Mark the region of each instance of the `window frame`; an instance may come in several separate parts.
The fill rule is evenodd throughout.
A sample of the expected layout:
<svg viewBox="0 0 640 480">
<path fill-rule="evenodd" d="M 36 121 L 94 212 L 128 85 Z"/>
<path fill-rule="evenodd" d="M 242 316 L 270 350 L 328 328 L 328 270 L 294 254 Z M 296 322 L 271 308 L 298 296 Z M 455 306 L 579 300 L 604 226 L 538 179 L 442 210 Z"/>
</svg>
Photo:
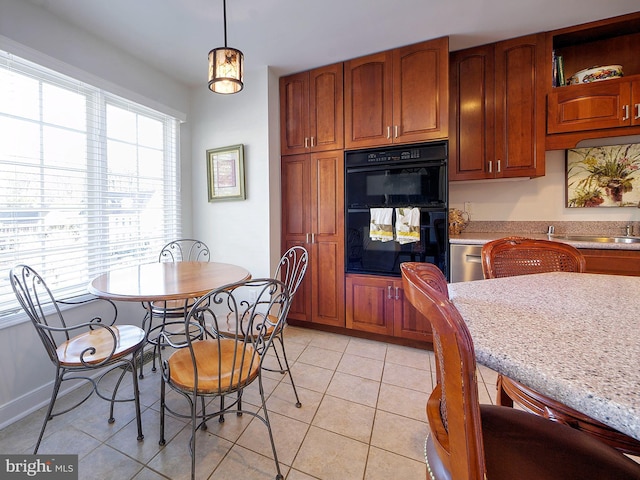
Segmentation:
<svg viewBox="0 0 640 480">
<path fill-rule="evenodd" d="M 180 150 L 180 119 L 130 100 L 122 96 L 94 86 L 77 79 L 0 50 L 0 68 L 25 74 L 39 82 L 39 101 L 42 102 L 43 83 L 53 84 L 86 96 L 85 112 L 87 116 L 86 135 L 86 165 L 83 171 L 86 185 L 97 179 L 99 187 L 86 187 L 87 212 L 86 221 L 87 262 L 77 283 L 70 287 L 59 288 L 38 265 L 26 261 L 42 275 L 56 298 L 61 299 L 87 296 L 86 287 L 91 278 L 109 269 L 156 261 L 158 253 L 165 243 L 181 236 Z M 107 120 L 106 111 L 108 105 L 132 111 L 138 120 L 140 116 L 162 122 L 162 149 L 162 172 L 159 176 L 156 187 L 162 190 L 160 205 L 154 212 L 160 220 L 159 234 L 139 238 L 138 244 L 132 254 L 123 261 L 114 262 L 113 257 L 108 253 L 112 244 L 102 232 L 109 232 L 109 213 L 104 194 L 109 192 L 109 179 L 107 147 Z M 15 298 L 8 279 L 11 267 L 22 261 L 0 249 L 0 271 L 6 271 L 0 281 L 0 329 L 29 320 Z M 33 121 L 40 126 L 40 152 L 39 163 L 34 169 L 47 170 L 43 141 L 43 120 L 41 103 L 39 118 Z M 0 194 L 0 211 L 11 217 L 11 207 Z M 0 168 L 11 163 L 11 158 L 0 156 Z M 143 208 L 138 208 L 135 213 L 139 226 L 142 222 Z M 39 218 L 41 231 L 38 235 L 46 238 L 46 229 Z M 0 111 L 0 117 L 21 118 L 4 111 Z M 134 145 L 138 153 L 143 146 L 138 138 Z M 9 229 L 2 228 L 0 236 L 8 236 Z M 45 197 L 41 195 L 38 199 L 41 210 Z M 3 239 L 10 246 L 12 238 L 7 238 Z M 144 174 L 134 178 L 144 180 Z M 7 185 L 7 191 L 14 187 Z"/>
</svg>

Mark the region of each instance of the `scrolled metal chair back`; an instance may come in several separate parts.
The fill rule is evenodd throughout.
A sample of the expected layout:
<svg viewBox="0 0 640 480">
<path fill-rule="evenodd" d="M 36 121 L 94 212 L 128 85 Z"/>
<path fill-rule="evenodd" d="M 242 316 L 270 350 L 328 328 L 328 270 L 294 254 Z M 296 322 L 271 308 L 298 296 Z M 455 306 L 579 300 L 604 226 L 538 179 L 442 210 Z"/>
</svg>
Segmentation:
<svg viewBox="0 0 640 480">
<path fill-rule="evenodd" d="M 54 331 L 51 327 L 67 328 L 64 318 L 52 293 L 41 276 L 33 269 L 26 265 L 17 265 L 10 270 L 10 281 L 16 297 L 21 306 L 32 322 L 49 356 L 53 362 L 57 362 L 56 348 L 59 342 L 54 335 Z M 67 330 L 60 334 L 65 340 L 69 340 L 69 334 Z"/>
<path fill-rule="evenodd" d="M 289 290 L 285 284 L 277 279 L 265 278 L 246 280 L 218 288 L 198 299 L 185 318 L 185 330 L 195 324 L 204 325 L 205 340 L 219 343 L 216 350 L 218 358 L 211 358 L 211 362 L 225 363 L 223 358 L 226 354 L 226 371 L 235 372 L 232 377 L 224 378 L 222 368 L 218 372 L 219 378 L 213 382 L 221 390 L 216 394 L 223 394 L 240 389 L 253 380 L 252 376 L 261 365 L 264 353 L 270 346 L 275 332 L 279 331 L 284 320 L 291 300 Z M 194 384 L 197 392 L 199 380 L 197 356 L 198 344 L 201 340 L 189 335 L 186 340 L 194 366 Z M 229 332 L 229 324 L 235 329 Z M 232 348 L 229 342 L 235 342 Z M 171 372 L 166 372 L 167 377 Z"/>
<path fill-rule="evenodd" d="M 306 249 L 301 246 L 293 246 L 286 251 L 281 258 L 274 277 L 280 279 L 288 288 L 292 297 L 294 296 L 303 279 L 307 269 L 309 257 Z"/>
<path fill-rule="evenodd" d="M 180 262 L 184 261 L 199 262 L 209 262 L 210 258 L 210 251 L 207 245 L 201 241 L 193 239 L 179 239 L 171 242 L 164 246 L 159 255 L 159 262 Z"/>
</svg>

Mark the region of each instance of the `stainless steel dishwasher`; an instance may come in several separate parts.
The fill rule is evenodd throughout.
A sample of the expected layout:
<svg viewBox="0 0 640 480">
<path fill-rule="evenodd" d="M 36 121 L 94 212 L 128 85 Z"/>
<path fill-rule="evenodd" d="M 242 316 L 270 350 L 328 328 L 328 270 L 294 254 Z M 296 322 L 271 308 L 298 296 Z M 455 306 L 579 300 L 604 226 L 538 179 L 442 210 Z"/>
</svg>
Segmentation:
<svg viewBox="0 0 640 480">
<path fill-rule="evenodd" d="M 460 282 L 465 281 L 480 280 L 484 278 L 482 269 L 481 256 L 482 245 L 450 244 L 450 282 Z"/>
</svg>

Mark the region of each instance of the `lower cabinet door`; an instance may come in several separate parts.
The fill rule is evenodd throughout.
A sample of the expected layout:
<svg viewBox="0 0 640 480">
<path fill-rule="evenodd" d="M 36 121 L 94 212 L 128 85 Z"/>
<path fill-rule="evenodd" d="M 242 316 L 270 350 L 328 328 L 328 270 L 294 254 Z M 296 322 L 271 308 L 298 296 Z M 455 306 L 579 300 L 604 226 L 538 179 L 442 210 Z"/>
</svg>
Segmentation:
<svg viewBox="0 0 640 480">
<path fill-rule="evenodd" d="M 361 275 L 348 275 L 346 279 L 346 327 L 376 334 L 393 335 L 394 300 L 394 293 L 393 282 L 385 277 L 381 277 Z"/>
</svg>

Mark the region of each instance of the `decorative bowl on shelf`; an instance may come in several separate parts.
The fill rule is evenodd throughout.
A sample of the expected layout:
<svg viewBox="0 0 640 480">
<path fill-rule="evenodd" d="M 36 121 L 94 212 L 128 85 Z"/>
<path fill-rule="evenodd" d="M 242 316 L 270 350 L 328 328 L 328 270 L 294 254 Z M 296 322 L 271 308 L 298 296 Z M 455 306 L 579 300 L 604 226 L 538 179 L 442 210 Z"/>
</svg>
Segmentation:
<svg viewBox="0 0 640 480">
<path fill-rule="evenodd" d="M 568 79 L 568 84 L 570 85 L 590 83 L 622 77 L 623 75 L 622 65 L 608 65 L 606 66 L 599 66 L 587 68 L 577 72 Z"/>
</svg>

